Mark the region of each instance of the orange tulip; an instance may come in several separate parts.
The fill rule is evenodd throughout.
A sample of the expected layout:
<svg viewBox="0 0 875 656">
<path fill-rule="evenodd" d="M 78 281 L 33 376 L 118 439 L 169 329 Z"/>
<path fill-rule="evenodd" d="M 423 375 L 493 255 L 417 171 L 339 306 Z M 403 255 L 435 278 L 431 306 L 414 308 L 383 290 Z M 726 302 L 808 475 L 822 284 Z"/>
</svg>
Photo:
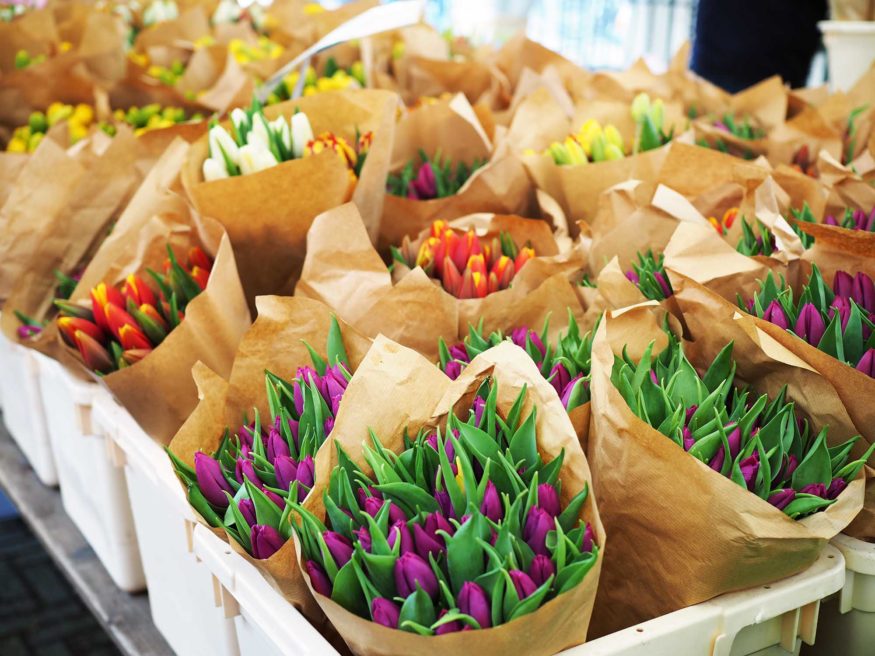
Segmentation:
<svg viewBox="0 0 875 656">
<path fill-rule="evenodd" d="M 130 349 L 122 352 L 122 357 L 127 364 L 128 365 L 134 365 L 148 355 L 151 351 L 151 349 Z"/>
<path fill-rule="evenodd" d="M 111 303 L 121 307 L 125 305 L 125 300 L 121 293 L 116 288 L 107 285 L 101 281 L 91 292 L 92 309 L 95 321 L 102 329 L 109 330 L 109 325 L 106 320 L 106 314 L 105 307 Z"/>
<path fill-rule="evenodd" d="M 125 350 L 136 349 L 152 349 L 152 344 L 140 328 L 129 324 L 125 324 L 120 327 L 118 337 L 121 344 Z"/>
<path fill-rule="evenodd" d="M 104 331 L 96 324 L 83 318 L 65 316 L 57 318 L 57 324 L 62 336 L 67 343 L 74 346 L 76 343 L 75 335 L 77 331 L 83 332 L 99 343 L 103 343 L 105 339 Z"/>
<path fill-rule="evenodd" d="M 121 293 L 125 298 L 130 299 L 138 306 L 144 304 L 154 305 L 156 298 L 153 291 L 143 279 L 131 273 L 126 279 L 122 287 Z"/>
<path fill-rule="evenodd" d="M 117 339 L 121 339 L 120 334 L 120 329 L 124 326 L 128 325 L 140 330 L 136 320 L 127 312 L 119 306 L 112 303 L 108 303 L 103 307 L 104 315 L 108 329 Z"/>
<path fill-rule="evenodd" d="M 535 253 L 532 247 L 521 247 L 514 262 L 515 272 L 519 273 L 518 272 L 527 261 L 532 258 L 535 257 Z"/>
</svg>

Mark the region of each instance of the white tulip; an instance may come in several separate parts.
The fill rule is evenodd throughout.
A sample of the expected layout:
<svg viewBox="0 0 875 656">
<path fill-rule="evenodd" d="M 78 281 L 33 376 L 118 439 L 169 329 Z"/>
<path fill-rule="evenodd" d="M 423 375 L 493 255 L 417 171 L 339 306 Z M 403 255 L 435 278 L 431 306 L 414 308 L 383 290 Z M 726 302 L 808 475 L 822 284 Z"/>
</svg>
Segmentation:
<svg viewBox="0 0 875 656">
<path fill-rule="evenodd" d="M 222 149 L 232 162 L 239 165 L 239 149 L 236 143 L 229 133 L 221 125 L 216 125 L 209 130 L 209 144 L 210 156 L 216 158 L 222 158 Z"/>
<path fill-rule="evenodd" d="M 288 122 L 281 116 L 269 124 L 274 134 L 278 136 L 287 151 L 291 152 L 292 144 L 291 131 Z"/>
<path fill-rule="evenodd" d="M 269 147 L 270 141 L 270 135 L 267 121 L 262 113 L 256 113 L 252 118 L 252 124 L 251 129 L 247 136 L 247 144 L 262 143 L 265 147 Z"/>
<path fill-rule="evenodd" d="M 208 158 L 204 161 L 203 168 L 203 173 L 205 181 L 209 182 L 229 177 L 229 174 L 223 159 Z"/>
<path fill-rule="evenodd" d="M 215 24 L 232 23 L 237 21 L 242 14 L 242 8 L 233 0 L 221 0 L 213 14 L 212 21 Z"/>
<path fill-rule="evenodd" d="M 230 119 L 238 135 L 250 128 L 250 119 L 246 112 L 240 108 L 234 108 L 230 114 Z"/>
<path fill-rule="evenodd" d="M 304 112 L 298 112 L 291 117 L 291 127 L 292 151 L 295 158 L 302 157 L 306 146 L 309 141 L 313 140 L 314 136 L 309 120 Z"/>
<path fill-rule="evenodd" d="M 245 175 L 258 172 L 278 164 L 277 160 L 267 147 L 259 143 L 253 143 L 241 147 L 239 151 L 241 172 Z"/>
</svg>

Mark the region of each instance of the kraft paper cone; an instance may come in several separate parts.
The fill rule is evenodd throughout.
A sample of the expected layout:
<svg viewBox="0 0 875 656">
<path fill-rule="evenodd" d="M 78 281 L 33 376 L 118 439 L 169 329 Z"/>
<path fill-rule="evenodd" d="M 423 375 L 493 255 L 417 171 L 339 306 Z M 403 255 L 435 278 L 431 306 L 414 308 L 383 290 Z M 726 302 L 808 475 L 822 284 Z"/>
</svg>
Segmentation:
<svg viewBox="0 0 875 656">
<path fill-rule="evenodd" d="M 445 425 L 447 415 L 461 398 L 470 398 L 487 375 L 499 382 L 498 412 L 506 413 L 525 383 L 528 393 L 522 413 L 537 409 L 538 451 L 548 461 L 564 450 L 565 460 L 560 475 L 563 503 L 592 482 L 587 460 L 579 446 L 571 424 L 554 390 L 540 375 L 524 351 L 506 342 L 480 355 L 453 384 L 440 374 L 429 361 L 385 338 L 379 336 L 347 388 L 331 439 L 322 446 L 316 458 L 317 483 L 304 504 L 319 516 L 325 515 L 321 497 L 336 461 L 336 441 L 357 465 L 367 472 L 371 471 L 362 455 L 362 444 L 371 428 L 387 449 L 398 453 L 403 447 L 404 429 L 413 435 L 420 427 Z M 592 524 L 601 550 L 598 561 L 578 586 L 546 603 L 537 611 L 495 628 L 428 637 L 386 628 L 352 614 L 327 598 L 314 592 L 314 597 L 354 654 L 361 656 L 417 656 L 464 653 L 502 654 L 527 643 L 530 653 L 544 656 L 584 642 L 605 549 L 605 535 L 593 494 L 588 495 L 581 517 Z M 399 403 L 385 404 L 387 397 Z"/>
<path fill-rule="evenodd" d="M 53 13 L 48 9 L 39 9 L 26 12 L 12 22 L 6 22 L 0 23 L 0 70 L 4 75 L 15 70 L 15 55 L 20 50 L 25 50 L 31 57 L 44 54 L 49 55 L 52 48 L 57 46 L 61 40 Z"/>
<path fill-rule="evenodd" d="M 822 212 L 815 213 L 815 217 L 821 220 L 823 216 L 831 214 L 837 218 L 842 216 L 846 207 L 863 210 L 868 213 L 875 207 L 875 189 L 856 172 L 850 168 L 841 164 L 838 160 L 827 153 L 820 153 L 817 165 L 821 175 L 821 179 L 828 197 Z"/>
<path fill-rule="evenodd" d="M 194 145 L 182 173 L 182 181 L 187 194 L 200 214 L 216 219 L 225 227 L 234 246 L 244 287 L 251 305 L 256 295 L 291 291 L 301 268 L 307 231 L 316 215 L 350 200 L 350 180 L 346 165 L 335 152 L 326 151 L 314 156 L 285 162 L 257 173 L 208 182 L 203 182 L 202 165 L 208 154 L 208 143 L 205 137 Z M 330 131 L 354 144 L 357 131 L 374 131 L 374 140 L 352 196 L 353 201 L 360 210 L 370 235 L 375 239 L 378 231 L 394 125 L 395 96 L 384 91 L 360 90 L 317 95 L 268 107 L 264 112 L 270 120 L 280 115 L 289 116 L 298 108 L 307 114 L 315 134 Z"/>
<path fill-rule="evenodd" d="M 592 465 L 597 502 L 610 540 L 592 623 L 594 633 L 601 636 L 732 591 L 754 587 L 798 573 L 814 562 L 825 543 L 848 524 L 862 506 L 864 482 L 862 472 L 827 510 L 796 522 L 760 498 L 707 467 L 632 413 L 609 379 L 615 356 L 626 346 L 632 358 L 638 358 L 650 341 L 656 340 L 655 353 L 666 346 L 666 338 L 648 307 L 637 307 L 600 324 L 593 350 L 592 397 L 592 423 L 587 454 Z M 704 368 L 718 352 L 711 347 L 718 340 L 721 348 L 728 340 L 709 314 L 710 342 L 686 350 L 695 367 Z M 744 370 L 747 352 L 736 341 L 735 358 Z M 758 368 L 750 367 L 756 378 L 744 380 L 760 392 Z M 779 368 L 785 376 L 793 367 L 775 362 L 772 370 Z M 821 419 L 817 411 L 807 406 L 814 419 Z M 761 355 L 757 367 L 770 358 Z"/>
<path fill-rule="evenodd" d="M 494 64 L 507 78 L 513 90 L 519 85 L 524 69 L 528 68 L 537 73 L 542 73 L 547 67 L 553 67 L 557 72 L 563 84 L 572 97 L 582 94 L 590 79 L 590 74 L 566 58 L 534 41 L 526 38 L 524 34 L 520 34 L 507 41 L 494 57 Z"/>
</svg>

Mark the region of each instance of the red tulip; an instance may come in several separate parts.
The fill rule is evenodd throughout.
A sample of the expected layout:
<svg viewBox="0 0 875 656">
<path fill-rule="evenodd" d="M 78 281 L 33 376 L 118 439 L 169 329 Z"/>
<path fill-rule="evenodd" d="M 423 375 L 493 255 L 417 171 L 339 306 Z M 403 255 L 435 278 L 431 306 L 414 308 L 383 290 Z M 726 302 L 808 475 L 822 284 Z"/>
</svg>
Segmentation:
<svg viewBox="0 0 875 656">
<path fill-rule="evenodd" d="M 105 348 L 88 334 L 78 329 L 74 334 L 74 341 L 86 365 L 91 369 L 100 373 L 108 373 L 114 369 L 115 365 L 110 355 Z"/>
<path fill-rule="evenodd" d="M 152 290 L 144 280 L 131 273 L 125 280 L 121 292 L 124 297 L 133 301 L 138 306 L 145 304 L 154 305 L 156 301 L 156 296 Z"/>
<path fill-rule="evenodd" d="M 75 333 L 77 330 L 85 333 L 99 343 L 103 343 L 105 339 L 105 335 L 102 329 L 94 323 L 85 319 L 64 316 L 57 319 L 58 328 L 67 343 L 71 345 L 75 345 Z"/>
<path fill-rule="evenodd" d="M 119 308 L 125 306 L 125 300 L 121 293 L 113 287 L 101 282 L 91 291 L 92 309 L 95 321 L 100 327 L 108 331 L 110 330 L 106 317 L 105 307 L 110 303 L 115 305 Z"/>
<path fill-rule="evenodd" d="M 190 268 L 198 267 L 207 271 L 210 272 L 213 264 L 209 256 L 198 246 L 194 246 L 188 250 L 188 264 Z"/>
</svg>

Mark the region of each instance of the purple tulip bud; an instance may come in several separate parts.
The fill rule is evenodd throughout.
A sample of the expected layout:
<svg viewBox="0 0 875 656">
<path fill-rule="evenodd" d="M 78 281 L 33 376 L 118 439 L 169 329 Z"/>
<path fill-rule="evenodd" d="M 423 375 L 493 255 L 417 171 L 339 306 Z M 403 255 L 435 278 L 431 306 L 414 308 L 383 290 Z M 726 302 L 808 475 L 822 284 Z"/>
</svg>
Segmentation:
<svg viewBox="0 0 875 656">
<path fill-rule="evenodd" d="M 462 364 L 455 360 L 449 360 L 446 364 L 444 368 L 444 372 L 446 376 L 452 380 L 456 380 L 461 374 L 462 370 Z"/>
<path fill-rule="evenodd" d="M 330 597 L 333 589 L 332 583 L 326 573 L 320 565 L 314 561 L 308 560 L 305 564 L 305 570 L 309 576 L 312 587 L 319 594 Z"/>
<path fill-rule="evenodd" d="M 252 548 L 251 552 L 254 558 L 259 559 L 266 559 L 270 557 L 280 549 L 284 545 L 284 540 L 277 530 L 271 526 L 267 525 L 260 525 L 256 524 L 251 527 L 250 538 Z"/>
<path fill-rule="evenodd" d="M 323 423 L 323 430 L 325 435 L 328 436 L 333 429 L 335 421 L 333 417 L 327 417 Z"/>
<path fill-rule="evenodd" d="M 594 532 L 591 524 L 587 524 L 582 537 L 581 544 L 581 553 L 587 553 L 592 552 L 594 545 Z"/>
<path fill-rule="evenodd" d="M 32 337 L 41 333 L 42 329 L 40 326 L 28 324 L 24 324 L 18 326 L 16 330 L 17 337 L 21 340 L 26 340 Z"/>
<path fill-rule="evenodd" d="M 739 464 L 742 476 L 746 484 L 748 490 L 753 491 L 760 465 L 758 452 L 754 451 L 751 455 L 743 459 Z"/>
<path fill-rule="evenodd" d="M 519 570 L 511 570 L 509 574 L 517 595 L 520 600 L 525 599 L 536 591 L 538 587 L 529 575 Z"/>
<path fill-rule="evenodd" d="M 394 578 L 399 596 L 406 598 L 415 591 L 417 583 L 430 597 L 435 598 L 438 591 L 438 582 L 429 564 L 422 557 L 411 551 L 401 555 L 396 561 L 394 567 Z"/>
<path fill-rule="evenodd" d="M 296 414 L 300 417 L 303 413 L 304 401 L 303 393 L 301 387 L 301 383 L 297 380 L 295 380 L 292 385 L 293 389 L 293 397 Z"/>
<path fill-rule="evenodd" d="M 224 476 L 220 463 L 214 458 L 202 452 L 197 452 L 194 457 L 195 471 L 198 486 L 208 502 L 217 507 L 224 509 L 228 507 L 229 502 L 224 492 L 228 492 L 233 495 L 233 489 Z"/>
<path fill-rule="evenodd" d="M 828 315 L 830 319 L 834 318 L 835 314 L 838 313 L 840 320 L 842 331 L 844 331 L 850 318 L 851 310 L 850 300 L 837 296 L 836 296 L 828 311 Z"/>
<path fill-rule="evenodd" d="M 251 460 L 243 460 L 242 458 L 238 458 L 235 468 L 235 473 L 237 480 L 242 485 L 245 477 L 248 480 L 260 489 L 263 488 L 263 484 L 258 477 L 253 464 Z"/>
<path fill-rule="evenodd" d="M 555 575 L 555 566 L 550 558 L 546 555 L 538 554 L 533 559 L 529 568 L 529 575 L 537 587 L 543 585 L 551 576 Z"/>
<path fill-rule="evenodd" d="M 811 483 L 802 487 L 799 491 L 800 493 L 807 494 L 823 498 L 827 498 L 827 490 L 826 486 L 822 483 Z"/>
<path fill-rule="evenodd" d="M 436 557 L 445 550 L 443 540 L 438 536 L 429 534 L 426 529 L 418 524 L 413 524 L 413 539 L 416 553 L 427 561 L 430 554 L 434 554 Z"/>
<path fill-rule="evenodd" d="M 832 500 L 837 498 L 842 491 L 846 488 L 848 484 L 844 479 L 839 477 L 832 480 L 826 493 L 826 498 Z"/>
<path fill-rule="evenodd" d="M 571 399 L 571 395 L 574 390 L 575 386 L 579 380 L 583 378 L 583 374 L 579 374 L 571 379 L 564 389 L 560 396 L 563 407 L 565 407 L 567 410 Z"/>
<path fill-rule="evenodd" d="M 328 398 L 326 399 L 333 415 L 337 414 L 341 400 L 345 390 L 334 377 L 326 377 L 326 387 L 328 394 Z"/>
<path fill-rule="evenodd" d="M 781 471 L 780 480 L 789 480 L 799 464 L 798 458 L 795 455 L 791 454 L 788 456 L 784 456 L 782 472 Z"/>
<path fill-rule="evenodd" d="M 683 447 L 685 451 L 689 451 L 695 443 L 692 432 L 688 426 L 683 426 L 682 433 Z"/>
<path fill-rule="evenodd" d="M 254 441 L 254 425 L 242 425 L 237 433 L 240 443 L 250 449 L 252 448 Z"/>
<path fill-rule="evenodd" d="M 245 498 L 238 501 L 238 508 L 243 516 L 248 526 L 251 527 L 257 524 L 257 520 L 254 503 L 251 499 Z"/>
<path fill-rule="evenodd" d="M 472 407 L 475 417 L 475 425 L 479 427 L 481 423 L 485 409 L 486 403 L 484 397 L 477 396 L 474 400 Z"/>
<path fill-rule="evenodd" d="M 427 534 L 439 541 L 443 544 L 443 538 L 437 533 L 440 529 L 450 535 L 454 534 L 455 530 L 448 520 L 439 512 L 433 512 L 426 517 L 424 527 Z"/>
<path fill-rule="evenodd" d="M 345 537 L 333 531 L 324 531 L 322 534 L 323 539 L 338 569 L 342 568 L 352 558 L 353 548 L 351 542 Z"/>
<path fill-rule="evenodd" d="M 640 283 L 640 279 L 638 275 L 634 270 L 630 269 L 625 274 L 628 280 L 629 279 L 633 284 L 637 285 Z"/>
<path fill-rule="evenodd" d="M 864 373 L 873 378 L 875 378 L 875 349 L 870 348 L 863 355 L 856 366 L 856 369 Z"/>
<path fill-rule="evenodd" d="M 494 522 L 499 522 L 504 516 L 504 510 L 500 496 L 496 487 L 491 481 L 487 481 L 482 501 L 480 507 L 480 512 Z"/>
<path fill-rule="evenodd" d="M 846 299 L 852 297 L 854 289 L 854 278 L 848 273 L 844 271 L 836 271 L 833 281 L 833 290 L 835 295 Z"/>
<path fill-rule="evenodd" d="M 789 329 L 789 322 L 781 304 L 777 300 L 773 300 L 767 307 L 763 314 L 763 319 L 775 325 L 784 330 Z"/>
<path fill-rule="evenodd" d="M 397 629 L 400 615 L 400 609 L 395 603 L 385 598 L 378 597 L 373 599 L 371 606 L 371 614 L 373 622 L 392 629 Z"/>
<path fill-rule="evenodd" d="M 562 392 L 571 380 L 571 375 L 563 363 L 555 363 L 550 372 L 550 379 L 549 381 L 561 398 Z"/>
<path fill-rule="evenodd" d="M 434 492 L 434 498 L 438 503 L 442 515 L 447 518 L 456 518 L 456 514 L 448 493 L 442 490 Z"/>
<path fill-rule="evenodd" d="M 685 425 L 688 425 L 695 413 L 698 409 L 698 404 L 694 404 L 686 409 L 685 414 Z"/>
<path fill-rule="evenodd" d="M 361 527 L 354 531 L 357 540 L 361 545 L 366 552 L 370 553 L 372 549 L 372 541 L 370 533 L 367 527 Z"/>
<path fill-rule="evenodd" d="M 446 436 L 444 436 L 444 447 L 445 453 L 450 463 L 454 463 L 455 457 L 455 451 L 451 440 Z M 426 437 L 426 443 L 436 451 L 438 450 L 438 437 L 436 433 L 432 433 Z"/>
<path fill-rule="evenodd" d="M 411 185 L 414 189 L 419 199 L 427 200 L 436 198 L 438 194 L 435 174 L 430 162 L 424 162 L 419 169 L 415 179 L 411 181 Z"/>
<path fill-rule="evenodd" d="M 800 311 L 794 326 L 794 332 L 803 339 L 813 346 L 817 346 L 822 338 L 825 331 L 825 323 L 818 309 L 811 303 L 806 303 Z"/>
<path fill-rule="evenodd" d="M 536 362 L 540 363 L 546 353 L 546 349 L 540 337 L 535 331 L 531 331 L 526 327 L 521 327 L 514 329 L 511 333 L 511 341 L 521 348 L 526 349 L 527 345 L 527 340 L 531 340 L 532 344 L 540 355 Z"/>
<path fill-rule="evenodd" d="M 299 421 L 294 419 L 289 418 L 288 422 L 290 430 L 296 449 L 300 449 L 299 430 Z"/>
<path fill-rule="evenodd" d="M 659 385 L 659 380 L 655 371 L 655 370 L 651 369 L 649 372 L 650 379 L 653 384 L 657 386 Z"/>
<path fill-rule="evenodd" d="M 364 502 L 363 509 L 366 513 L 372 517 L 376 517 L 383 505 L 384 501 L 375 497 L 367 497 Z"/>
<path fill-rule="evenodd" d="M 413 551 L 414 547 L 413 538 L 405 521 L 397 521 L 390 525 L 388 532 L 387 540 L 390 547 L 393 549 L 400 536 L 400 541 L 399 554 L 404 554 Z"/>
<path fill-rule="evenodd" d="M 838 222 L 835 217 L 836 216 L 830 215 L 826 215 L 824 219 L 824 224 L 834 226 L 838 226 Z"/>
<path fill-rule="evenodd" d="M 442 635 L 461 631 L 464 627 L 461 621 L 456 620 L 441 625 L 435 629 L 435 635 Z M 438 619 L 443 617 L 447 614 L 447 610 L 443 609 L 439 614 Z"/>
<path fill-rule="evenodd" d="M 777 491 L 768 497 L 768 502 L 780 510 L 783 510 L 795 498 L 796 492 L 790 488 L 786 488 Z"/>
<path fill-rule="evenodd" d="M 547 513 L 551 517 L 558 517 L 561 512 L 559 496 L 555 486 L 548 483 L 541 483 L 537 489 L 537 505 Z"/>
<path fill-rule="evenodd" d="M 854 278 L 853 289 L 851 296 L 858 305 L 869 313 L 875 312 L 875 285 L 871 277 L 859 271 Z"/>
<path fill-rule="evenodd" d="M 741 441 L 741 429 L 737 427 L 726 437 L 730 448 L 730 457 L 733 461 L 740 451 Z M 722 444 L 712 458 L 709 465 L 714 471 L 722 471 L 726 453 Z"/>
<path fill-rule="evenodd" d="M 667 298 L 671 297 L 673 295 L 673 291 L 670 284 L 667 279 L 664 273 L 659 271 L 654 271 L 653 275 L 660 287 L 664 297 Z"/>
<path fill-rule="evenodd" d="M 388 515 L 390 524 L 394 524 L 400 522 L 405 524 L 408 522 L 408 518 L 398 505 L 394 503 L 390 502 L 389 515 Z"/>
<path fill-rule="evenodd" d="M 272 428 L 266 441 L 266 446 L 267 458 L 273 464 L 278 456 L 290 456 L 290 450 L 288 444 L 279 431 L 274 428 Z"/>
<path fill-rule="evenodd" d="M 296 477 L 296 480 L 302 485 L 309 489 L 313 486 L 315 478 L 314 463 L 312 456 L 308 455 L 298 462 Z"/>
<path fill-rule="evenodd" d="M 297 472 L 297 464 L 294 459 L 289 456 L 278 456 L 274 462 L 274 471 L 277 481 L 277 486 L 282 489 L 287 491 L 292 483 L 296 480 Z"/>
<path fill-rule="evenodd" d="M 483 588 L 475 582 L 468 581 L 463 583 L 456 600 L 460 612 L 474 618 L 483 629 L 491 627 L 491 604 Z"/>
<path fill-rule="evenodd" d="M 554 520 L 547 512 L 537 506 L 533 506 L 529 511 L 525 524 L 523 532 L 523 538 L 536 554 L 541 554 L 548 555 L 548 551 L 546 545 L 546 540 L 548 532 L 554 529 Z"/>
<path fill-rule="evenodd" d="M 286 506 L 285 500 L 280 496 L 265 487 L 262 490 L 267 497 L 276 505 L 281 509 L 279 510 L 284 510 Z"/>
</svg>

